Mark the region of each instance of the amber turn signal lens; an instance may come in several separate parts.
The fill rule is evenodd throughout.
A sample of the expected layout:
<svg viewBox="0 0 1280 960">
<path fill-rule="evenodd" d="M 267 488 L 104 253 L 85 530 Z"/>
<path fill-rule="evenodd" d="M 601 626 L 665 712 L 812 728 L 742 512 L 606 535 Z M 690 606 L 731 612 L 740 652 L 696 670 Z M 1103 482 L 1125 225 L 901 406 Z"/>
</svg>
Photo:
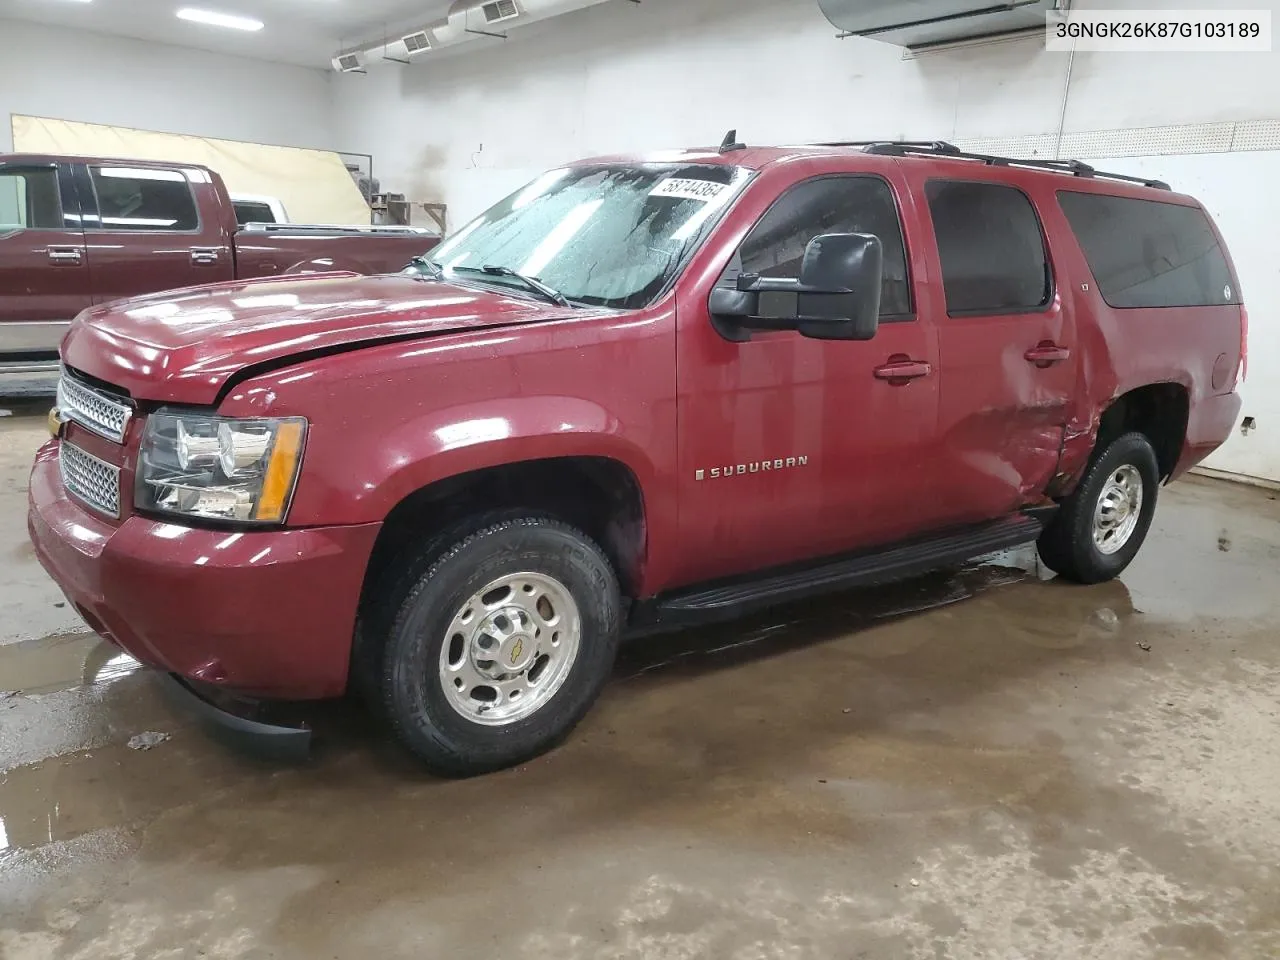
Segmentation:
<svg viewBox="0 0 1280 960">
<path fill-rule="evenodd" d="M 281 522 L 284 518 L 302 452 L 304 429 L 302 423 L 294 421 L 284 421 L 278 428 L 266 473 L 255 519 L 264 522 Z"/>
<path fill-rule="evenodd" d="M 59 437 L 62 429 L 62 422 L 57 406 L 50 409 L 47 418 L 47 425 L 50 435 L 55 438 Z"/>
</svg>

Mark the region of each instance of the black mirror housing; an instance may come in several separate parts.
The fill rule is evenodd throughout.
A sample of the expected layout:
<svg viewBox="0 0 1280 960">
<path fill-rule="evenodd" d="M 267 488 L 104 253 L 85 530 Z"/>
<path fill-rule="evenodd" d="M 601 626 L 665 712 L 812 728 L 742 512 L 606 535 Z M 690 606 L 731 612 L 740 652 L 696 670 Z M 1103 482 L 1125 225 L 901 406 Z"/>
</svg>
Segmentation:
<svg viewBox="0 0 1280 960">
<path fill-rule="evenodd" d="M 868 234 L 828 234 L 814 238 L 807 246 L 798 279 L 766 278 L 745 274 L 738 278 L 733 288 L 716 287 L 707 306 L 718 331 L 729 340 L 750 340 L 750 330 L 796 329 L 802 336 L 818 339 L 871 340 L 878 330 L 884 252 L 879 238 Z M 766 299 L 768 310 L 761 309 Z"/>
<path fill-rule="evenodd" d="M 798 306 L 797 329 L 804 336 L 821 339 L 868 340 L 874 337 L 878 328 L 883 272 L 883 247 L 878 237 L 867 234 L 829 234 L 814 238 L 807 246 L 800 273 L 801 286 L 811 291 L 801 293 Z"/>
</svg>

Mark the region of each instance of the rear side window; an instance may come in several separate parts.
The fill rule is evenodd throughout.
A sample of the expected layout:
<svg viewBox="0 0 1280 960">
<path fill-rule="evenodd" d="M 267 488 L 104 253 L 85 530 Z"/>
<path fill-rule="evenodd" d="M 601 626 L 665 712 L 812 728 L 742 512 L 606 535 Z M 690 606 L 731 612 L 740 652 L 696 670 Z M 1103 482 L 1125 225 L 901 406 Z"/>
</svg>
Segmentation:
<svg viewBox="0 0 1280 960">
<path fill-rule="evenodd" d="M 1201 306 L 1240 302 L 1223 250 L 1206 214 L 1198 208 L 1163 202 L 1086 193 L 1059 191 L 1058 200 L 1082 249 L 1102 298 L 1114 308 Z"/>
<path fill-rule="evenodd" d="M 251 223 L 276 223 L 275 217 L 272 209 L 268 204 L 254 201 L 234 201 L 233 206 L 238 224 L 242 226 Z"/>
<path fill-rule="evenodd" d="M 199 219 L 196 204 L 186 177 L 178 170 L 168 170 L 101 166 L 92 168 L 91 173 L 98 201 L 101 228 L 108 230 L 164 231 L 184 232 L 199 229 Z"/>
<path fill-rule="evenodd" d="M 1028 197 L 1016 188 L 994 183 L 932 180 L 926 184 L 926 192 L 938 245 L 947 309 L 949 314 L 982 314 L 1026 312 L 1045 307 L 1051 298 L 1051 276 L 1039 219 Z"/>
<path fill-rule="evenodd" d="M 789 189 L 775 202 L 751 230 L 725 278 L 735 277 L 734 269 L 764 277 L 798 279 L 806 247 L 817 236 L 832 233 L 867 233 L 880 238 L 883 251 L 883 275 L 880 315 L 886 318 L 911 316 L 912 307 L 902 229 L 892 193 L 886 181 L 872 176 L 829 176 L 806 181 Z"/>
<path fill-rule="evenodd" d="M 0 169 L 0 232 L 8 232 L 18 229 L 63 229 L 64 225 L 56 171 L 53 167 L 23 170 L 13 169 Z"/>
</svg>

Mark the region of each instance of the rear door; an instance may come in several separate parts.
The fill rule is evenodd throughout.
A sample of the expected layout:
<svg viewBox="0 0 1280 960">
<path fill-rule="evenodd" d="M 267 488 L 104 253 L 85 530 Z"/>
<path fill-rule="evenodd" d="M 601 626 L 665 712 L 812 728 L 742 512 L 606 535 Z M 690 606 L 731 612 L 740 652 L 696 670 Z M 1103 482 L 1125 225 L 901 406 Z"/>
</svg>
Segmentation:
<svg viewBox="0 0 1280 960">
<path fill-rule="evenodd" d="M 88 270 L 76 192 L 69 170 L 52 164 L 0 164 L 0 353 L 9 359 L 55 351 L 69 322 L 91 303 Z"/>
<path fill-rule="evenodd" d="M 922 293 L 922 310 L 928 310 L 938 331 L 941 384 L 940 420 L 942 461 L 936 467 L 947 474 L 949 520 L 958 523 L 998 517 L 1039 499 L 1057 470 L 1076 380 L 1078 353 L 1073 317 L 1055 283 L 1052 250 L 1030 195 L 1012 183 L 976 174 L 963 178 L 929 177 L 926 168 L 913 171 L 918 196 L 925 200 L 934 241 L 929 251 L 941 281 Z"/>
<path fill-rule="evenodd" d="M 95 302 L 104 302 L 164 290 L 232 279 L 234 266 L 226 232 L 217 212 L 200 203 L 201 195 L 212 192 L 208 172 L 198 168 L 137 166 L 91 162 L 84 168 L 83 181 L 97 208 L 86 216 L 86 242 Z"/>
</svg>

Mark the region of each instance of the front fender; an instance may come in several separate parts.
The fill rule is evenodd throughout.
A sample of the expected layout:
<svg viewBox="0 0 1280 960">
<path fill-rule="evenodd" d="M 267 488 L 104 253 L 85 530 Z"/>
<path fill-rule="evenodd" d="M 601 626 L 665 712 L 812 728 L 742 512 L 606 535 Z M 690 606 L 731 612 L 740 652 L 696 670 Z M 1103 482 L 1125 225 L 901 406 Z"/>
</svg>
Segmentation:
<svg viewBox="0 0 1280 960">
<path fill-rule="evenodd" d="M 312 471 L 311 475 L 345 477 L 337 488 L 317 489 L 306 485 L 306 470 L 289 521 L 294 524 L 317 523 L 322 515 L 331 524 L 339 511 L 342 523 L 379 522 L 407 496 L 439 481 L 481 469 L 521 462 L 566 457 L 597 457 L 617 460 L 632 471 L 643 493 L 655 483 L 655 465 L 646 451 L 622 433 L 621 421 L 598 403 L 568 396 L 537 396 L 485 401 L 430 410 L 383 433 L 360 430 L 364 438 L 354 451 L 337 436 L 332 450 L 322 428 L 313 431 L 314 439 L 305 456 L 341 468 Z"/>
</svg>

